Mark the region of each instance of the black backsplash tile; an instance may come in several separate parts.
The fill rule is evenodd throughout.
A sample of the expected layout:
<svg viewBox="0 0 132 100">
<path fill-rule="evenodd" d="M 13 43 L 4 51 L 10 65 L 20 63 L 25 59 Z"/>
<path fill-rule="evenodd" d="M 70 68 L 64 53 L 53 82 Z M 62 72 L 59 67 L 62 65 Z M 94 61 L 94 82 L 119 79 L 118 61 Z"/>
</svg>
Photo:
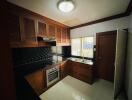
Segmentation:
<svg viewBox="0 0 132 100">
<path fill-rule="evenodd" d="M 12 55 L 14 66 L 15 72 L 21 75 L 25 75 L 38 69 L 43 68 L 47 65 L 49 65 L 53 64 L 53 54 L 51 50 L 51 47 L 34 47 L 30 48 L 13 48 L 12 51 Z M 62 49 L 63 53 L 61 54 L 63 58 L 66 58 L 70 56 L 70 52 L 71 48 L 69 47 L 62 47 Z"/>
<path fill-rule="evenodd" d="M 47 64 L 52 62 L 52 57 L 51 48 L 49 47 L 38 47 L 34 48 L 13 48 L 12 51 L 13 62 L 15 67 L 17 67 L 29 65 L 40 64 L 40 63 Z"/>
</svg>

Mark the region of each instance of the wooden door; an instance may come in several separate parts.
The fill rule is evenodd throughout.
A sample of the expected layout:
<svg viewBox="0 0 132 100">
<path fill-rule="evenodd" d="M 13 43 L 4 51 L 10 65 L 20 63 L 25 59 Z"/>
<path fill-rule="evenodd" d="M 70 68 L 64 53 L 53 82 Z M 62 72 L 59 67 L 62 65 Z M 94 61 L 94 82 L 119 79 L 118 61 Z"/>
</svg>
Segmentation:
<svg viewBox="0 0 132 100">
<path fill-rule="evenodd" d="M 110 32 L 97 33 L 96 36 L 96 49 L 97 53 L 96 57 L 97 65 L 97 73 L 98 73 L 97 75 L 98 77 L 106 80 L 111 81 L 113 82 L 114 80 L 114 65 L 115 59 L 116 43 L 116 31 L 108 31 Z"/>
</svg>

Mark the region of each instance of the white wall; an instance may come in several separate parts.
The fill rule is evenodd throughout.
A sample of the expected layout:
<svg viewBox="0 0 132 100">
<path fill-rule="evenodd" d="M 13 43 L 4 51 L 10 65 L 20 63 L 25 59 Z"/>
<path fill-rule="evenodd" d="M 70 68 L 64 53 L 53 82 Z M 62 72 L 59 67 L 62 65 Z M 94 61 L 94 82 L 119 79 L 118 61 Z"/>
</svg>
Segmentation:
<svg viewBox="0 0 132 100">
<path fill-rule="evenodd" d="M 132 100 L 132 14 L 131 12 L 130 21 L 129 20 L 130 24 L 129 27 L 130 25 L 129 29 L 128 42 L 128 47 L 127 50 L 128 48 L 127 55 L 127 64 L 126 77 L 126 87 L 128 98 L 128 100 Z"/>
<path fill-rule="evenodd" d="M 126 76 L 126 87 L 128 98 L 130 100 L 132 100 L 132 13 L 130 16 L 117 19 L 103 22 L 101 23 L 99 23 L 87 26 L 74 29 L 73 28 L 70 32 L 71 38 L 81 37 L 88 36 L 94 36 L 95 38 L 96 34 L 96 33 L 101 32 L 110 31 L 118 29 L 124 29 L 129 28 L 128 42 L 127 57 Z"/>
<path fill-rule="evenodd" d="M 124 29 L 128 28 L 129 24 L 129 17 L 122 17 L 124 18 L 120 18 L 112 20 L 99 23 L 86 26 L 74 29 L 73 28 L 70 32 L 71 38 L 81 37 L 88 36 L 94 36 L 95 38 L 96 34 L 96 33 L 101 32 L 110 31 L 120 29 Z M 95 44 L 95 41 L 94 42 Z"/>
</svg>

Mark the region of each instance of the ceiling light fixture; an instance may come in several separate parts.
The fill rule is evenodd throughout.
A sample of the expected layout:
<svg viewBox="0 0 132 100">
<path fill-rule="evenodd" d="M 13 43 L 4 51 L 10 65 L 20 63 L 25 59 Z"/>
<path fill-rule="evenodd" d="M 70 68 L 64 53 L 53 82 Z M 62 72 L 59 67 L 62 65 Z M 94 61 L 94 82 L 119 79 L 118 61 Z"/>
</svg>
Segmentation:
<svg viewBox="0 0 132 100">
<path fill-rule="evenodd" d="M 66 12 L 70 12 L 75 8 L 75 4 L 74 4 L 73 0 L 60 0 L 57 5 L 59 10 L 66 13 Z"/>
</svg>

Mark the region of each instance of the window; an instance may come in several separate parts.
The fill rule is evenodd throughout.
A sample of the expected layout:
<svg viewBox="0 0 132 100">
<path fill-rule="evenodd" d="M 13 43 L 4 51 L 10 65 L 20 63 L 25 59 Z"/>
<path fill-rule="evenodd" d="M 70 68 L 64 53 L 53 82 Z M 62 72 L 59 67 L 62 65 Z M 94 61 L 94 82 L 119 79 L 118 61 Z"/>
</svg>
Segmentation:
<svg viewBox="0 0 132 100">
<path fill-rule="evenodd" d="M 85 57 L 93 58 L 93 37 L 86 37 L 82 38 L 82 56 Z"/>
<path fill-rule="evenodd" d="M 93 58 L 93 37 L 85 37 L 81 38 L 71 39 L 71 45 L 72 51 L 72 55 L 76 56 L 80 56 L 84 57 Z"/>
<path fill-rule="evenodd" d="M 79 56 L 81 56 L 81 39 L 79 38 L 75 38 L 77 39 L 71 39 L 71 43 L 72 47 L 71 45 L 72 52 L 72 55 Z"/>
</svg>

